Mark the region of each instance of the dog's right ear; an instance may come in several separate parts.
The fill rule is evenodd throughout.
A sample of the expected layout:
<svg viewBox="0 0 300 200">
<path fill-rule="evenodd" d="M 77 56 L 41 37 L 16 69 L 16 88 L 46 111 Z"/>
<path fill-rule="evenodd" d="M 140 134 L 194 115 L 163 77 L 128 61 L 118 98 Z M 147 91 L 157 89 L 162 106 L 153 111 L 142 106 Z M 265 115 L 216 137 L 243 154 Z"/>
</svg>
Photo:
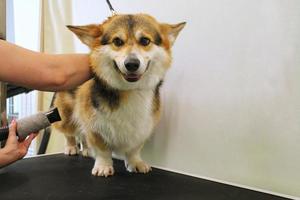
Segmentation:
<svg viewBox="0 0 300 200">
<path fill-rule="evenodd" d="M 100 25 L 94 24 L 90 24 L 92 25 L 80 26 L 74 26 L 68 25 L 67 28 L 73 32 L 74 33 L 75 33 L 78 38 L 85 44 L 90 47 L 92 47 L 92 45 L 95 39 L 96 38 L 101 36 L 102 32 Z"/>
</svg>

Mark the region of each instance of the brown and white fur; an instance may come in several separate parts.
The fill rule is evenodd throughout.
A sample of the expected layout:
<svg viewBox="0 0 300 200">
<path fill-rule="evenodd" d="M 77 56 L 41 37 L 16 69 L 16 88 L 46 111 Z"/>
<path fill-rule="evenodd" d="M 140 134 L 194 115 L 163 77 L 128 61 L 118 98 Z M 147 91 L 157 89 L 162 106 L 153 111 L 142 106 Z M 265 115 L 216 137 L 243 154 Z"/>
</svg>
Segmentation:
<svg viewBox="0 0 300 200">
<path fill-rule="evenodd" d="M 184 28 L 185 22 L 173 25 L 159 23 L 152 16 L 141 14 L 134 15 L 114 15 L 101 24 L 95 24 L 84 26 L 67 26 L 70 30 L 76 34 L 80 40 L 90 48 L 90 64 L 94 74 L 93 78 L 74 90 L 57 93 L 54 105 L 58 107 L 61 114 L 62 121 L 55 124 L 55 128 L 64 133 L 66 138 L 65 154 L 73 155 L 79 153 L 75 137 L 79 135 L 83 138 L 83 155 L 91 154 L 95 159 L 95 163 L 91 173 L 96 176 L 108 176 L 114 174 L 112 152 L 123 155 L 125 159 L 125 164 L 128 171 L 146 173 L 150 171 L 151 167 L 141 159 L 140 152 L 145 142 L 151 135 L 153 129 L 160 117 L 160 104 L 159 89 L 166 73 L 171 63 L 171 48 L 178 34 Z"/>
</svg>

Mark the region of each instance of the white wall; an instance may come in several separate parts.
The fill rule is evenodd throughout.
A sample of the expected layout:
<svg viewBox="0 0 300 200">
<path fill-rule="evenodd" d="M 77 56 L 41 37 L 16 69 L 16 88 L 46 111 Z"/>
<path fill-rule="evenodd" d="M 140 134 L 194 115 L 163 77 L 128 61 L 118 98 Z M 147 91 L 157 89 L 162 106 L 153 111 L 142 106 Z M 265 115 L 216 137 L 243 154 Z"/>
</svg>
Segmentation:
<svg viewBox="0 0 300 200">
<path fill-rule="evenodd" d="M 40 49 L 40 36 L 39 38 L 40 30 L 40 25 L 39 27 L 40 19 L 40 1 L 38 0 L 29 0 L 25 1 L 21 0 L 15 0 L 7 2 L 9 5 L 13 5 L 13 17 L 14 27 L 10 28 L 13 29 L 14 33 L 14 41 L 11 41 L 21 46 L 32 50 L 39 51 Z M 8 24 L 8 27 L 10 27 L 10 24 Z"/>
<path fill-rule="evenodd" d="M 174 47 L 174 62 L 162 90 L 164 110 L 161 122 L 150 142 L 146 145 L 144 156 L 151 164 L 201 176 L 205 176 L 231 182 L 296 196 L 300 196 L 300 55 L 300 0 L 191 0 L 187 1 L 177 0 L 123 0 L 112 2 L 116 10 L 123 13 L 147 12 L 151 14 L 161 21 L 173 23 L 184 21 L 189 23 L 180 35 Z M 73 24 L 82 24 L 100 22 L 106 18 L 109 12 L 105 1 L 91 0 L 87 1 L 73 0 Z M 76 52 L 87 52 L 86 48 L 76 39 L 75 48 Z"/>
</svg>

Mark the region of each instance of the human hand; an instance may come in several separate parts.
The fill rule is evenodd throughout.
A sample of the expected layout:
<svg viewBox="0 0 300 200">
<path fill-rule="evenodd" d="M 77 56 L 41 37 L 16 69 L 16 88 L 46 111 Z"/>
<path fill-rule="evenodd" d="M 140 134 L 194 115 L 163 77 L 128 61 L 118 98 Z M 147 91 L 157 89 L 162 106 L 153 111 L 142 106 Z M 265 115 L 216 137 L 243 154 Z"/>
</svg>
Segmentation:
<svg viewBox="0 0 300 200">
<path fill-rule="evenodd" d="M 17 121 L 13 120 L 9 128 L 9 132 L 8 139 L 7 139 L 5 147 L 1 150 L 0 154 L 2 158 L 0 158 L 0 166 L 2 165 L 6 165 L 14 162 L 24 157 L 27 153 L 29 147 L 32 141 L 36 136 L 38 134 L 31 134 L 25 139 L 21 141 L 19 141 L 16 134 L 17 126 L 16 122 Z"/>
</svg>

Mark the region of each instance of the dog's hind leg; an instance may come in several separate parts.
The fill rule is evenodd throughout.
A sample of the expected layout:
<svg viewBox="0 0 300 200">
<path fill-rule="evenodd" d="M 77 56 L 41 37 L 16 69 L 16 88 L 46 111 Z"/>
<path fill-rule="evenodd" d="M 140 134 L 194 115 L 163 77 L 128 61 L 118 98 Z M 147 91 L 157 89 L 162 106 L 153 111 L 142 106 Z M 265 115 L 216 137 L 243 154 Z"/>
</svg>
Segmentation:
<svg viewBox="0 0 300 200">
<path fill-rule="evenodd" d="M 90 150 L 93 152 L 93 157 L 94 155 L 95 161 L 94 166 L 92 170 L 92 174 L 95 176 L 103 176 L 107 177 L 113 175 L 114 173 L 113 163 L 112 156 L 112 152 L 107 146 L 104 142 L 100 134 L 89 132 L 87 135 L 86 140 Z"/>
<path fill-rule="evenodd" d="M 79 150 L 78 149 L 78 148 L 75 136 L 65 135 L 66 140 L 65 151 L 64 149 L 64 154 L 69 155 L 77 155 Z"/>
<path fill-rule="evenodd" d="M 75 138 L 78 134 L 78 129 L 77 125 L 73 122 L 73 112 L 75 103 L 74 100 L 74 95 L 73 93 L 69 91 L 70 92 L 60 92 L 56 93 L 56 97 L 54 103 L 54 107 L 55 105 L 58 109 L 62 120 L 52 125 L 59 131 L 64 134 L 66 140 L 64 153 L 67 155 L 75 155 L 79 152 L 76 140 L 76 138 Z"/>
<path fill-rule="evenodd" d="M 75 125 L 71 123 L 69 123 L 65 120 L 61 120 L 63 121 L 55 123 L 54 124 L 55 129 L 64 134 L 65 138 L 65 145 L 64 154 L 69 155 L 77 155 L 79 151 L 77 144 L 76 137 L 77 134 Z"/>
<path fill-rule="evenodd" d="M 90 152 L 89 151 L 88 145 L 87 144 L 86 139 L 84 135 L 82 135 L 80 136 L 81 144 L 82 156 L 87 157 L 91 156 Z"/>
</svg>

